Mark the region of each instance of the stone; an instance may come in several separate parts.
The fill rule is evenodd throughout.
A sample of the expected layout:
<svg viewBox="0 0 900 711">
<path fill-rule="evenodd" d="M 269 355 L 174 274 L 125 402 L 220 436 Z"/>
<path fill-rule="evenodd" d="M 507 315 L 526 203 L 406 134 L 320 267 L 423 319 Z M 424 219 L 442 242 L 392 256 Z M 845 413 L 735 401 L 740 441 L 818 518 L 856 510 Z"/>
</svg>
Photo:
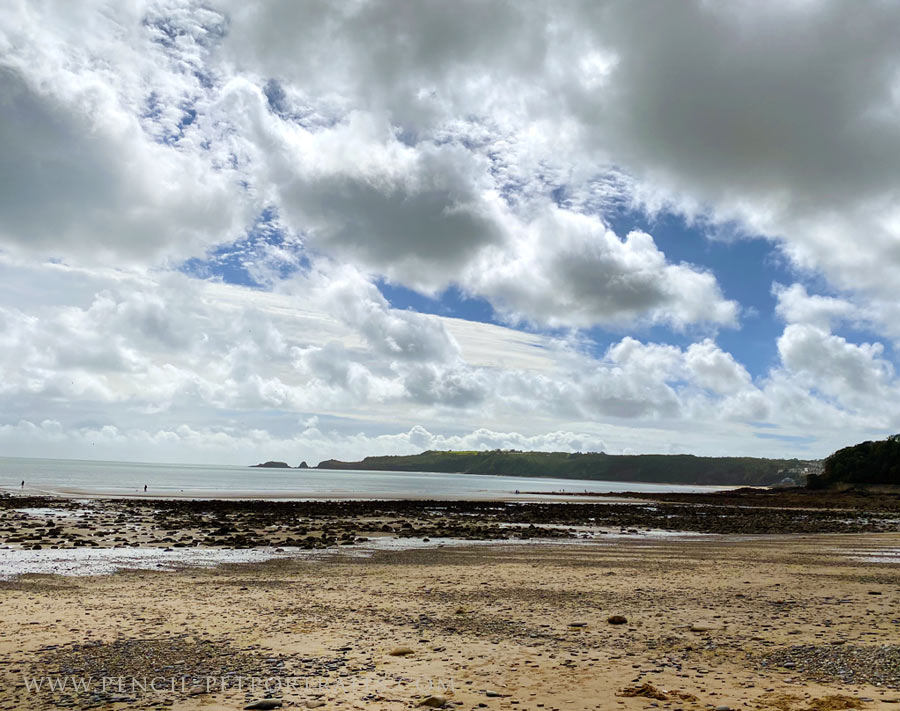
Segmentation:
<svg viewBox="0 0 900 711">
<path fill-rule="evenodd" d="M 617 625 L 626 624 L 628 620 L 625 616 L 616 614 L 618 615 L 612 615 L 607 618 L 607 622 L 612 625 Z"/>
<path fill-rule="evenodd" d="M 326 702 L 319 700 L 310 700 L 305 702 L 305 707 L 309 709 L 315 709 L 324 706 Z"/>
<path fill-rule="evenodd" d="M 252 710 L 264 711 L 281 707 L 284 702 L 280 699 L 263 699 L 244 706 L 245 711 Z"/>
<path fill-rule="evenodd" d="M 718 628 L 716 626 L 709 623 L 703 622 L 695 622 L 690 627 L 690 631 L 695 632 L 709 632 Z"/>
<path fill-rule="evenodd" d="M 589 624 L 586 622 L 578 621 L 576 622 L 571 622 L 567 625 L 570 627 L 577 628 L 582 628 L 587 626 Z"/>
<path fill-rule="evenodd" d="M 402 646 L 392 649 L 389 653 L 390 656 L 405 656 L 413 654 L 414 650 L 406 646 Z"/>
<path fill-rule="evenodd" d="M 424 699 L 417 705 L 424 706 L 432 708 L 443 708 L 447 703 L 447 699 L 443 697 L 439 696 L 429 696 Z"/>
</svg>

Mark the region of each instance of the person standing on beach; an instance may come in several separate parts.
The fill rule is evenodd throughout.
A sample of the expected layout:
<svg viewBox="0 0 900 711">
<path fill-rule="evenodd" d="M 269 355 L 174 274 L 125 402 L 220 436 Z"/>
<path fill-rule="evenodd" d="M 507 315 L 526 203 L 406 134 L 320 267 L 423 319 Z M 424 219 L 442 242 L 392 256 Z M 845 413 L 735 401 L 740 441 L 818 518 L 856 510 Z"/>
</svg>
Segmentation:
<svg viewBox="0 0 900 711">
<path fill-rule="evenodd" d="M 146 493 L 148 488 L 146 483 L 143 488 L 144 492 Z"/>
<path fill-rule="evenodd" d="M 24 486 L 25 481 L 23 479 L 21 483 L 21 487 L 23 490 Z"/>
</svg>

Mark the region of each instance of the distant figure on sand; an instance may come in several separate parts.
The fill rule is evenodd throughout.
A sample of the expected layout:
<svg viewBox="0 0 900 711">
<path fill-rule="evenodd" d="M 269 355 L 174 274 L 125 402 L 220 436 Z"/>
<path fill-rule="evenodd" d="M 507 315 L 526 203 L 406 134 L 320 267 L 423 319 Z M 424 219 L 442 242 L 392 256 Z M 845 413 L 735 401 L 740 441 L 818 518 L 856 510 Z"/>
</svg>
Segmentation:
<svg viewBox="0 0 900 711">
<path fill-rule="evenodd" d="M 146 483 L 143 488 L 144 492 L 147 492 L 148 487 L 147 487 Z"/>
<path fill-rule="evenodd" d="M 24 488 L 24 484 L 25 482 L 23 479 L 21 483 L 21 488 Z"/>
</svg>

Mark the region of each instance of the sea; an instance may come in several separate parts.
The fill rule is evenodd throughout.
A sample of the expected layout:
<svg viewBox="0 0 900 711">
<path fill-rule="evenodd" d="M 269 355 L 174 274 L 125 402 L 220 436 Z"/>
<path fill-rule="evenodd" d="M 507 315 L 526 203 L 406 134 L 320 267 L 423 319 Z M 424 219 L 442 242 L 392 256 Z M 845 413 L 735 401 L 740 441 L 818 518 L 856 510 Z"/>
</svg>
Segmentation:
<svg viewBox="0 0 900 711">
<path fill-rule="evenodd" d="M 687 493 L 725 490 L 729 487 L 483 475 L 418 472 L 257 468 L 245 466 L 176 464 L 80 460 L 0 457 L 0 490 L 11 493 L 40 494 L 91 498 L 114 497 L 281 499 L 288 500 L 341 499 L 532 500 L 577 500 L 582 493 L 667 492 Z"/>
</svg>

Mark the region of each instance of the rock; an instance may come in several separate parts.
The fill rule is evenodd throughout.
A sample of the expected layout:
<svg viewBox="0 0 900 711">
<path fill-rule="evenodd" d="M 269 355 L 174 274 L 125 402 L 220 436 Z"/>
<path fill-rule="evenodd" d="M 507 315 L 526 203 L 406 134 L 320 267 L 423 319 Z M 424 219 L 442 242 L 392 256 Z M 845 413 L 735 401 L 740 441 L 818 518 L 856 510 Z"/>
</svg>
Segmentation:
<svg viewBox="0 0 900 711">
<path fill-rule="evenodd" d="M 505 695 L 501 693 L 496 691 L 491 690 L 487 690 L 484 692 L 486 697 L 493 698 L 500 698 L 504 696 Z"/>
<path fill-rule="evenodd" d="M 670 700 L 667 693 L 657 688 L 651 684 L 645 682 L 641 686 L 633 687 L 627 687 L 620 692 L 619 696 L 626 697 L 639 697 L 658 700 Z"/>
<path fill-rule="evenodd" d="M 690 631 L 695 632 L 709 632 L 718 628 L 714 625 L 709 623 L 703 622 L 695 622 L 690 627 Z"/>
<path fill-rule="evenodd" d="M 278 461 L 266 461 L 266 462 L 254 465 L 250 468 L 291 468 L 286 462 Z"/>
<path fill-rule="evenodd" d="M 392 649 L 389 653 L 390 656 L 405 656 L 413 654 L 414 650 L 409 647 L 402 646 Z"/>
<path fill-rule="evenodd" d="M 587 626 L 588 624 L 587 622 L 579 621 L 575 622 L 570 622 L 567 627 L 578 628 L 582 628 Z"/>
<path fill-rule="evenodd" d="M 717 706 L 715 711 L 731 711 L 731 710 L 730 706 L 726 705 L 720 705 L 718 706 Z"/>
<path fill-rule="evenodd" d="M 278 708 L 283 705 L 283 701 L 280 699 L 263 699 L 244 706 L 244 710 L 258 710 L 263 711 Z"/>
<path fill-rule="evenodd" d="M 319 700 L 312 700 L 304 702 L 307 709 L 313 709 L 318 708 L 324 706 L 326 702 Z"/>
<path fill-rule="evenodd" d="M 625 616 L 621 615 L 612 615 L 607 618 L 607 622 L 612 625 L 617 625 L 626 624 L 628 620 Z"/>
<path fill-rule="evenodd" d="M 306 461 L 305 460 L 300 463 L 300 465 L 296 468 L 301 469 L 308 469 L 309 467 Z"/>
<path fill-rule="evenodd" d="M 447 703 L 447 699 L 443 697 L 439 696 L 428 696 L 417 705 L 424 706 L 432 708 L 443 708 Z"/>
</svg>

